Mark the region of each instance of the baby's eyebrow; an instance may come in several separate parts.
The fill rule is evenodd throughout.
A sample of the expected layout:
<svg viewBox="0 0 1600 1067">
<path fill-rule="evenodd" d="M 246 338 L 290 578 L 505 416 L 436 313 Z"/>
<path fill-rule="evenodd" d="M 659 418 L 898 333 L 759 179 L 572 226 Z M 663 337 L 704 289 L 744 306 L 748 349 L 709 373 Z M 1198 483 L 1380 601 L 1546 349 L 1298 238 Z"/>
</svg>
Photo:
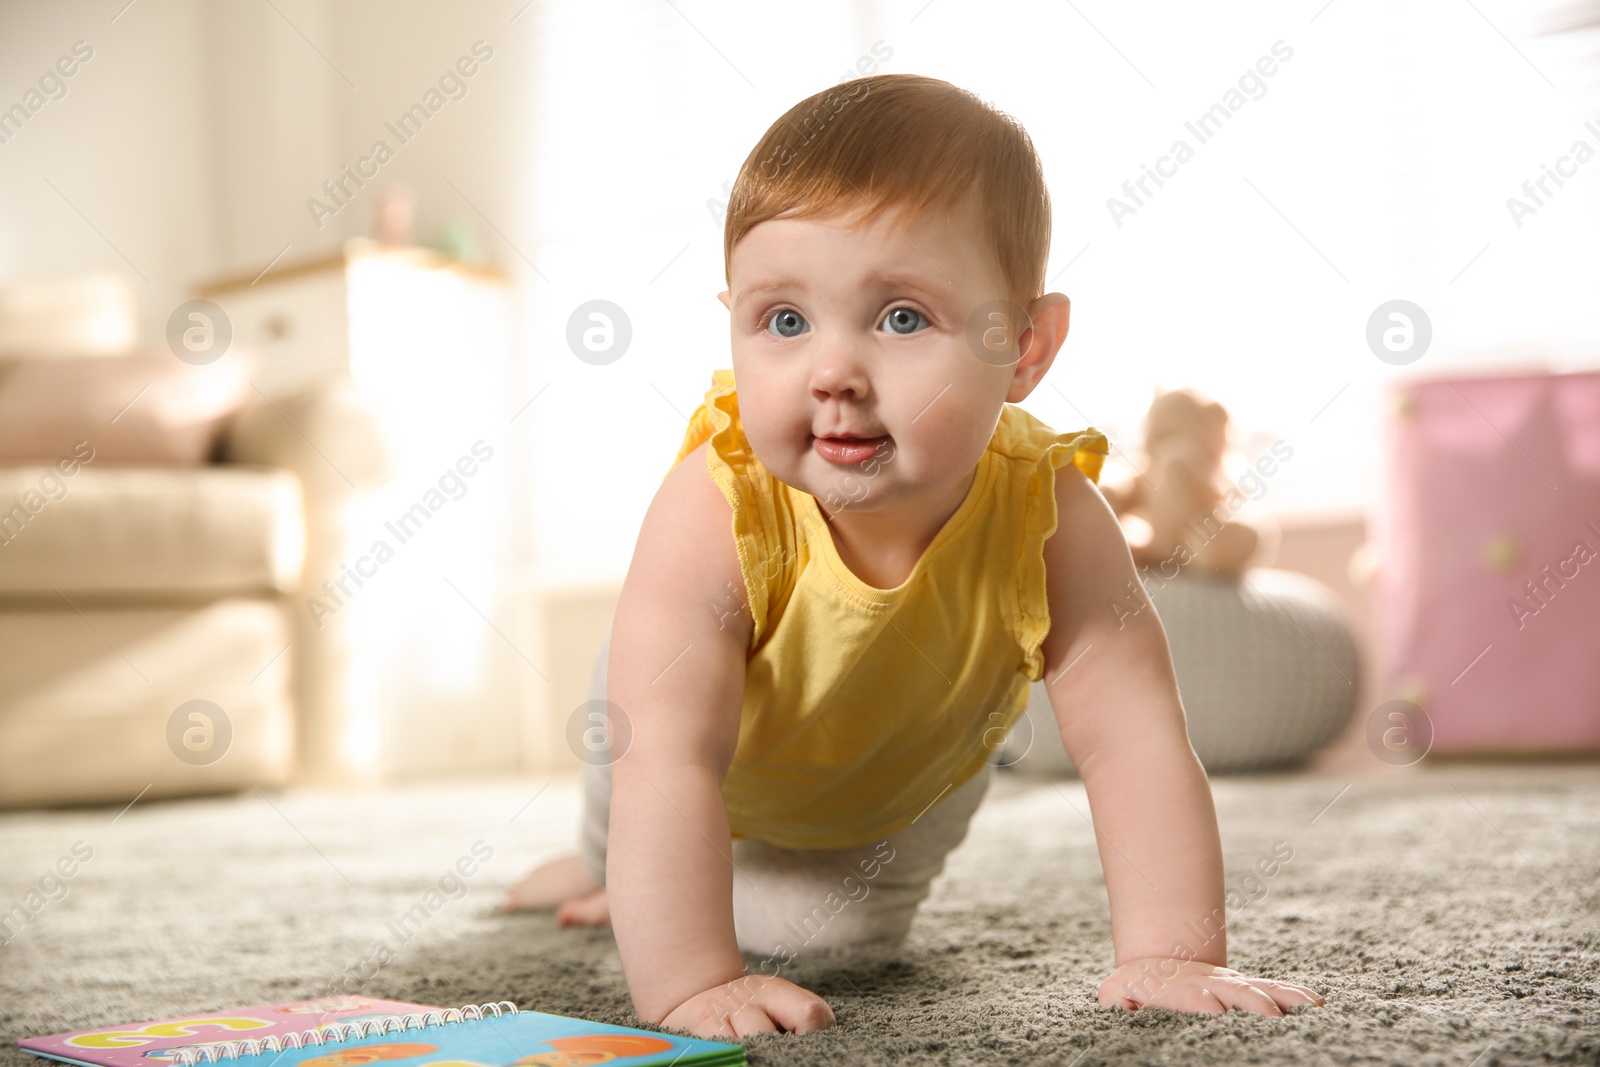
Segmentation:
<svg viewBox="0 0 1600 1067">
<path fill-rule="evenodd" d="M 749 296 L 774 291 L 792 286 L 802 290 L 806 289 L 803 283 L 786 279 L 777 280 L 749 286 L 741 290 L 735 300 L 736 304 Z"/>
<path fill-rule="evenodd" d="M 900 289 L 913 291 L 935 300 L 945 294 L 927 279 L 913 275 L 886 275 L 875 278 L 871 284 L 878 290 Z M 784 278 L 752 285 L 741 290 L 735 299 L 735 303 L 741 303 L 748 297 L 792 287 L 804 293 L 808 289 L 802 281 Z M 943 289 L 948 290 L 948 284 Z"/>
<path fill-rule="evenodd" d="M 941 288 L 934 285 L 929 280 L 919 276 L 903 275 L 890 275 L 881 277 L 877 280 L 880 288 L 889 289 L 909 289 L 931 298 L 936 298 L 942 295 Z M 950 287 L 947 282 L 942 288 L 947 291 Z"/>
</svg>

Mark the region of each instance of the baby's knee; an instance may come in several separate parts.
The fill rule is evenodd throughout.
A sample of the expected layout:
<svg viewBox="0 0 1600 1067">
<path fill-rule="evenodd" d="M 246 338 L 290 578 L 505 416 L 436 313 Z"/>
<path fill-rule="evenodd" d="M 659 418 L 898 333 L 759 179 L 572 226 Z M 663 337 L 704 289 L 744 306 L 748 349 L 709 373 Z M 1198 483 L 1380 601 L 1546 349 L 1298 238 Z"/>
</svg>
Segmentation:
<svg viewBox="0 0 1600 1067">
<path fill-rule="evenodd" d="M 737 886 L 734 895 L 736 931 L 741 951 L 774 958 L 784 963 L 814 949 L 865 946 L 894 947 L 905 941 L 920 903 L 927 895 L 927 888 L 873 886 L 863 880 L 848 878 L 832 883 L 814 883 L 810 892 L 778 891 L 764 893 L 746 886 L 743 894 Z"/>
</svg>

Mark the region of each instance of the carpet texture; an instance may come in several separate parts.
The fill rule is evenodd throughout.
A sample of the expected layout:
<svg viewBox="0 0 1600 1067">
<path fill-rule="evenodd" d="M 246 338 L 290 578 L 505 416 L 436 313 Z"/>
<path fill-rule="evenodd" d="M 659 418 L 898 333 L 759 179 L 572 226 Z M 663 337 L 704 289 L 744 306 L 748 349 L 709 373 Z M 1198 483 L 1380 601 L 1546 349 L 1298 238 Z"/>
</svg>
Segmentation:
<svg viewBox="0 0 1600 1067">
<path fill-rule="evenodd" d="M 1243 971 L 1311 985 L 1328 1003 L 1278 1020 L 1234 1011 L 1223 1017 L 1099 1008 L 1094 995 L 1112 960 L 1106 899 L 1082 784 L 999 777 L 900 951 L 801 956 L 784 974 L 825 996 L 839 1015 L 836 1029 L 804 1036 L 764 1035 L 747 1042 L 753 1064 L 1459 1064 L 1600 1063 L 1600 972 L 1596 960 L 1600 886 L 1600 768 L 1593 764 L 1428 764 L 1361 776 L 1273 775 L 1213 779 L 1231 888 L 1230 963 Z M 510 998 L 526 1008 L 632 1025 L 634 1021 L 610 931 L 561 930 L 549 913 L 508 915 L 493 910 L 505 886 L 535 861 L 571 848 L 579 811 L 575 779 L 513 781 L 356 794 L 290 792 L 0 816 L 0 908 L 22 907 L 40 883 L 53 895 L 0 950 L 0 1067 L 40 1063 L 14 1046 L 24 1036 L 347 991 L 445 1006 Z M 1294 853 L 1272 879 L 1247 877 L 1276 848 Z M 60 859 L 93 851 L 60 884 L 45 877 Z M 483 858 L 473 875 L 457 883 L 445 875 L 460 857 Z M 396 925 L 419 902 L 426 920 Z"/>
</svg>

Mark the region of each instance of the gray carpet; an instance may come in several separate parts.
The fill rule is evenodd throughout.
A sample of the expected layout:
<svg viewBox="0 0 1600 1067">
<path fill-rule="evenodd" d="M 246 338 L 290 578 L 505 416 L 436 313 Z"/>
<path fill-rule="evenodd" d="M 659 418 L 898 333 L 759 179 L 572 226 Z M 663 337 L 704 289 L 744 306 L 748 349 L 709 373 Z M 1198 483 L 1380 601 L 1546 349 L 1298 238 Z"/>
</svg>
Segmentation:
<svg viewBox="0 0 1600 1067">
<path fill-rule="evenodd" d="M 801 958 L 787 975 L 827 997 L 840 1019 L 835 1030 L 804 1036 L 766 1035 L 748 1042 L 753 1064 L 1455 1064 L 1600 1063 L 1600 994 L 1596 958 L 1600 887 L 1600 766 L 1429 764 L 1365 777 L 1288 775 L 1214 779 L 1231 886 L 1251 898 L 1230 915 L 1231 962 L 1239 969 L 1307 984 L 1325 993 L 1327 1006 L 1272 1019 L 1237 1012 L 1221 1017 L 1099 1008 L 1094 993 L 1112 958 L 1105 895 L 1081 784 L 999 778 L 900 952 Z M 318 995 L 334 987 L 442 1006 L 509 998 L 524 1007 L 618 1023 L 634 1022 L 610 931 L 560 930 L 549 914 L 503 915 L 492 910 L 504 886 L 533 862 L 569 846 L 578 817 L 575 781 L 559 780 L 537 795 L 541 781 L 490 783 L 355 795 L 297 793 L 138 803 L 120 815 L 116 808 L 0 815 L 0 906 L 9 909 L 79 840 L 94 854 L 0 953 L 0 1067 L 40 1063 L 14 1047 L 17 1037 Z M 389 927 L 480 839 L 494 855 L 407 941 Z M 1270 882 L 1243 884 L 1242 876 L 1283 840 L 1294 856 Z M 377 940 L 385 938 L 395 957 L 378 967 Z"/>
</svg>

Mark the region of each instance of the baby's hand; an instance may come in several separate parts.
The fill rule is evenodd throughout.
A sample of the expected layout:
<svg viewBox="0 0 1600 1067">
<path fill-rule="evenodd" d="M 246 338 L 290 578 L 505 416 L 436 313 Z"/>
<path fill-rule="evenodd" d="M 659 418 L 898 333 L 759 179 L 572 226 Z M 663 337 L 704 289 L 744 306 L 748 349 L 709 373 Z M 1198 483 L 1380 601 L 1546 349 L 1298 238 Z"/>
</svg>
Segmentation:
<svg viewBox="0 0 1600 1067">
<path fill-rule="evenodd" d="M 1115 969 L 1100 986 L 1099 1003 L 1104 1006 L 1119 1005 L 1131 1011 L 1147 1005 L 1189 1012 L 1223 1014 L 1231 1007 L 1271 1016 L 1283 1016 L 1283 1010 L 1306 1004 L 1324 1005 L 1324 998 L 1304 986 L 1245 976 L 1234 970 L 1197 961 L 1158 957 L 1135 959 Z"/>
<path fill-rule="evenodd" d="M 798 1033 L 831 1027 L 835 1022 L 834 1013 L 823 999 L 798 985 L 777 977 L 761 975 L 746 975 L 740 978 L 697 994 L 668 1014 L 659 1024 L 663 1027 L 709 1039 L 744 1036 L 759 1032 L 786 1031 Z"/>
</svg>

